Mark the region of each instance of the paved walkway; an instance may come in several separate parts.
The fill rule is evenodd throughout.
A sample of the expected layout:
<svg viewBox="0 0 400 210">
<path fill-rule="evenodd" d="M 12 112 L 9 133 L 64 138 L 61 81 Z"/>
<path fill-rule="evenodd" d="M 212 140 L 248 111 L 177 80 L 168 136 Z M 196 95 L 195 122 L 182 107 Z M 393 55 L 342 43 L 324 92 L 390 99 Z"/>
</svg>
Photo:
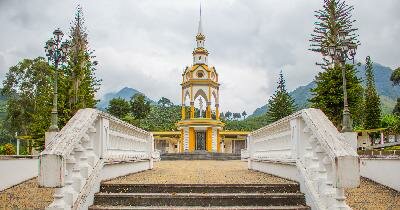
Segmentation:
<svg viewBox="0 0 400 210">
<path fill-rule="evenodd" d="M 107 183 L 135 183 L 144 184 L 148 183 L 165 184 L 176 184 L 180 183 L 185 184 L 258 184 L 283 183 L 294 183 L 291 181 L 264 173 L 247 170 L 247 162 L 239 161 L 224 161 L 202 160 L 191 161 L 180 160 L 176 161 L 163 161 L 155 163 L 155 166 L 153 170 L 146 171 L 114 179 Z"/>
</svg>

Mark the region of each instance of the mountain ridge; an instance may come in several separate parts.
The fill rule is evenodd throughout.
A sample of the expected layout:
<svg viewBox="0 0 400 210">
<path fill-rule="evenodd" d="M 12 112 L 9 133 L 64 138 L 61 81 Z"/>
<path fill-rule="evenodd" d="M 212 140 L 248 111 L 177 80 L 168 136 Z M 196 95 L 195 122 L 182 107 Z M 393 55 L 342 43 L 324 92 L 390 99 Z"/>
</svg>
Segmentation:
<svg viewBox="0 0 400 210">
<path fill-rule="evenodd" d="M 384 113 L 388 113 L 392 110 L 395 105 L 397 98 L 400 97 L 400 86 L 393 86 L 391 80 L 390 82 L 390 77 L 393 71 L 391 68 L 382 65 L 378 63 L 374 63 L 373 66 L 374 71 L 375 83 L 378 93 L 381 99 L 382 109 Z M 314 80 L 307 84 L 308 85 L 300 86 L 289 93 L 293 98 L 298 108 L 300 109 L 309 107 L 308 99 L 312 97 L 311 89 L 316 87 L 316 82 Z M 365 65 L 363 64 L 357 67 L 357 75 L 361 80 L 364 87 L 365 85 Z M 267 112 L 267 103 L 254 111 L 249 117 L 259 116 Z"/>
</svg>

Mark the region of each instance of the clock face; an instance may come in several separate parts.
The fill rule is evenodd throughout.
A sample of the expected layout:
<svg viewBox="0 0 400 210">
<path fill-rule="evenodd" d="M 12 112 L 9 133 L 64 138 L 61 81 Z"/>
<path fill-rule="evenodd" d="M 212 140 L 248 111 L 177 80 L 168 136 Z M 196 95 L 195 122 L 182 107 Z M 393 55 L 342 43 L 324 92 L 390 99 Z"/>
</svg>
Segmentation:
<svg viewBox="0 0 400 210">
<path fill-rule="evenodd" d="M 204 76 L 204 72 L 202 71 L 198 71 L 197 74 L 198 79 L 199 78 L 203 78 Z"/>
</svg>

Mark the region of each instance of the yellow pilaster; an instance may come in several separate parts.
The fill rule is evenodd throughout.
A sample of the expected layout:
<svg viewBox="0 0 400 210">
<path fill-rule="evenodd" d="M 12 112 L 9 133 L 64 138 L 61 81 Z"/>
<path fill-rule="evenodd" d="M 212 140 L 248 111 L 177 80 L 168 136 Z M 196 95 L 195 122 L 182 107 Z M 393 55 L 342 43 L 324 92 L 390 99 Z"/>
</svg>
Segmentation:
<svg viewBox="0 0 400 210">
<path fill-rule="evenodd" d="M 216 119 L 219 120 L 220 118 L 219 107 L 220 106 L 216 105 Z"/>
<path fill-rule="evenodd" d="M 194 128 L 189 128 L 189 151 L 191 152 L 195 150 L 195 132 Z"/>
<path fill-rule="evenodd" d="M 217 130 L 217 152 L 221 152 L 221 143 L 220 130 Z"/>
<path fill-rule="evenodd" d="M 181 114 L 182 118 L 180 119 L 184 120 L 186 117 L 186 112 L 184 104 L 183 103 L 181 110 Z"/>
<path fill-rule="evenodd" d="M 184 130 L 182 129 L 181 131 L 180 144 L 179 152 L 183 152 L 184 148 L 183 145 L 184 147 L 184 138 L 183 140 L 184 136 Z"/>
<path fill-rule="evenodd" d="M 210 127 L 208 128 L 207 129 L 206 149 L 208 152 L 212 152 L 212 128 Z"/>
<path fill-rule="evenodd" d="M 191 102 L 190 114 L 190 118 L 193 119 L 194 117 L 195 112 L 194 103 Z"/>
<path fill-rule="evenodd" d="M 211 109 L 210 105 L 207 105 L 206 110 L 206 118 L 211 118 Z"/>
</svg>

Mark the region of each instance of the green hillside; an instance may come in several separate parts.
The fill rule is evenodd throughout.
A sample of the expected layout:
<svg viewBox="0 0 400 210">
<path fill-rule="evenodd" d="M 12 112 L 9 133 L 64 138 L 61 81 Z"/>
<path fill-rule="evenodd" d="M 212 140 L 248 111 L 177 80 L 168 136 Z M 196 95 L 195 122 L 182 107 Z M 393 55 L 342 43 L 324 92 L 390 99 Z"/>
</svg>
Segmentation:
<svg viewBox="0 0 400 210">
<path fill-rule="evenodd" d="M 382 110 L 383 113 L 391 113 L 396 103 L 397 98 L 400 97 L 400 87 L 396 86 L 393 86 L 391 80 L 390 82 L 390 77 L 393 71 L 393 70 L 388 67 L 383 66 L 376 63 L 373 65 L 376 87 L 381 98 Z M 293 98 L 299 109 L 305 108 L 309 107 L 308 99 L 312 97 L 310 90 L 316 86 L 315 82 L 313 81 L 305 86 L 301 86 L 289 93 Z M 251 116 L 259 116 L 267 112 L 267 105 L 263 105 L 263 106 L 256 109 Z M 365 79 L 365 64 L 357 67 L 358 73 L 356 75 L 364 81 Z M 268 99 L 264 100 L 267 101 Z"/>
</svg>

